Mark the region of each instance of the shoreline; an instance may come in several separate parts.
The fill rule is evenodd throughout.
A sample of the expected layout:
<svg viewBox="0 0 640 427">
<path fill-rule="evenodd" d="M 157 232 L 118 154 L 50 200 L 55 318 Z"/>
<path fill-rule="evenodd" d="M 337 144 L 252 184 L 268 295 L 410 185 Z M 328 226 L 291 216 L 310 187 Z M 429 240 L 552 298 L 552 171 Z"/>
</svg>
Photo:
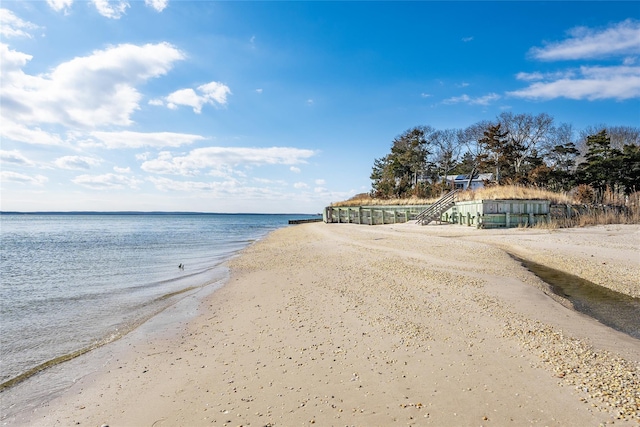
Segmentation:
<svg viewBox="0 0 640 427">
<path fill-rule="evenodd" d="M 101 370 L 34 412 L 29 425 L 208 425 L 374 424 L 433 425 L 500 425 L 508 422 L 554 425 L 614 423 L 625 425 L 640 421 L 640 396 L 628 395 L 638 389 L 640 372 L 640 341 L 606 327 L 580 313 L 565 308 L 540 291 L 541 282 L 495 245 L 511 244 L 529 252 L 551 240 L 562 241 L 567 233 L 506 231 L 490 233 L 439 227 L 419 227 L 409 224 L 370 227 L 349 225 L 306 224 L 277 230 L 248 247 L 228 262 L 232 273 L 226 284 L 202 300 L 197 316 L 184 327 L 174 325 L 176 335 L 122 340 L 123 344 Z M 637 240 L 623 250 L 615 239 L 640 231 L 638 226 L 612 226 L 624 228 L 616 238 L 597 228 L 568 233 L 570 240 L 587 233 L 600 238 L 593 243 L 598 261 L 610 264 L 626 250 L 631 269 L 637 272 Z M 610 395 L 599 394 L 598 381 L 610 388 Z M 591 258 L 591 252 L 574 253 L 573 258 Z M 619 273 L 612 279 L 625 285 L 625 274 Z M 624 389 L 615 389 L 615 382 L 624 381 Z M 606 275 L 609 264 L 600 264 Z"/>
<path fill-rule="evenodd" d="M 176 339 L 184 328 L 198 315 L 201 301 L 217 291 L 228 281 L 228 269 L 223 263 L 215 268 L 224 271 L 224 277 L 191 289 L 181 298 L 176 300 L 137 323 L 115 338 L 74 352 L 44 363 L 46 368 L 35 367 L 29 375 L 22 374 L 8 381 L 16 383 L 0 390 L 0 400 L 2 404 L 2 425 L 32 425 L 34 414 L 49 406 L 50 401 L 63 397 L 72 391 L 76 385 L 89 382 L 102 373 L 104 367 L 114 359 L 128 353 L 128 349 L 150 339 Z M 10 410 L 20 405 L 24 407 L 18 410 Z M 46 390 L 53 382 L 54 388 Z"/>
</svg>

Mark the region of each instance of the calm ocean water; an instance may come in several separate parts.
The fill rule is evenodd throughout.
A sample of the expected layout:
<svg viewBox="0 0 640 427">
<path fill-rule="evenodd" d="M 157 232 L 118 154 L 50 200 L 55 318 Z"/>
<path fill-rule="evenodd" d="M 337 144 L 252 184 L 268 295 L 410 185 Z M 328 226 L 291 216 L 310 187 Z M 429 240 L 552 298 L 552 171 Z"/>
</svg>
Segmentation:
<svg viewBox="0 0 640 427">
<path fill-rule="evenodd" d="M 309 218 L 303 215 L 149 214 L 132 215 L 108 214 L 67 215 L 58 214 L 1 214 L 0 219 L 0 364 L 0 384 L 78 352 L 93 348 L 118 338 L 168 306 L 203 287 L 219 285 L 227 275 L 221 264 L 239 250 L 273 230 L 287 225 L 288 219 Z M 184 269 L 177 268 L 184 263 Z"/>
</svg>

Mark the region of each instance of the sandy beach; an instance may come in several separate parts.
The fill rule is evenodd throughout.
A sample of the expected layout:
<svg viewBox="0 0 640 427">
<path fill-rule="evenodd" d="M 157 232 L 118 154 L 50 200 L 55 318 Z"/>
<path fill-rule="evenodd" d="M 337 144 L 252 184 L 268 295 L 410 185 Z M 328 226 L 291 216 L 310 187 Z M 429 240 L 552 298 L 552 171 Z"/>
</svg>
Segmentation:
<svg viewBox="0 0 640 427">
<path fill-rule="evenodd" d="M 508 255 L 507 251 L 640 298 L 640 226 L 616 225 L 564 230 L 511 229 L 489 230 L 452 226 L 403 224 L 383 226 L 312 223 L 283 228 L 251 246 L 230 262 L 230 282 L 202 301 L 196 318 L 168 333 L 151 337 L 132 334 L 119 342 L 118 349 L 98 373 L 84 379 L 16 425 L 53 426 L 292 426 L 296 425 L 347 426 L 431 425 L 436 426 L 555 426 L 640 425 L 640 340 L 615 331 L 551 298 L 545 284 Z"/>
</svg>

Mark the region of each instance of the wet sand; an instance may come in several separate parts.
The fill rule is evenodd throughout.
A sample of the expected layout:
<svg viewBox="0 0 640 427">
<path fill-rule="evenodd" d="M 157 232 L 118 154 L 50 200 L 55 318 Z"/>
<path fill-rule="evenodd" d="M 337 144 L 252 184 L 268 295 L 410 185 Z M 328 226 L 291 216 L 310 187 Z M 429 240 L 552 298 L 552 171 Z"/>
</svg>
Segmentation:
<svg viewBox="0 0 640 427">
<path fill-rule="evenodd" d="M 169 333 L 151 338 L 136 333 L 122 340 L 118 349 L 97 374 L 79 381 L 68 391 L 31 414 L 29 425 L 46 426 L 232 426 L 351 425 L 368 426 L 407 425 L 461 426 L 543 425 L 576 426 L 607 424 L 637 426 L 640 421 L 640 341 L 613 330 L 565 306 L 545 292 L 545 284 L 509 256 L 505 250 L 634 295 L 640 295 L 640 226 L 612 226 L 565 230 L 479 230 L 457 226 L 418 226 L 414 224 L 375 226 L 312 223 L 280 229 L 249 248 L 230 262 L 231 276 L 227 284 L 202 301 L 197 318 Z"/>
</svg>

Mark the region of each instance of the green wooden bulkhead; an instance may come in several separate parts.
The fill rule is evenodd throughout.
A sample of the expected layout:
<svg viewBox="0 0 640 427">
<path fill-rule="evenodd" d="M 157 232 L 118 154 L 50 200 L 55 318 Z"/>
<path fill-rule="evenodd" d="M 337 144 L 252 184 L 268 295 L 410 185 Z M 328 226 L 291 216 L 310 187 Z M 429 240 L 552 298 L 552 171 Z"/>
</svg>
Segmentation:
<svg viewBox="0 0 640 427">
<path fill-rule="evenodd" d="M 550 220 L 550 202 L 546 200 L 478 200 L 476 201 L 458 201 L 450 208 L 441 215 L 441 222 L 471 226 L 479 228 L 509 228 L 521 226 L 530 226 Z M 351 223 L 367 225 L 376 225 L 402 223 L 414 220 L 424 210 L 430 205 L 398 205 L 394 206 L 367 206 L 345 207 L 335 206 L 324 208 L 323 219 L 325 223 Z"/>
</svg>

